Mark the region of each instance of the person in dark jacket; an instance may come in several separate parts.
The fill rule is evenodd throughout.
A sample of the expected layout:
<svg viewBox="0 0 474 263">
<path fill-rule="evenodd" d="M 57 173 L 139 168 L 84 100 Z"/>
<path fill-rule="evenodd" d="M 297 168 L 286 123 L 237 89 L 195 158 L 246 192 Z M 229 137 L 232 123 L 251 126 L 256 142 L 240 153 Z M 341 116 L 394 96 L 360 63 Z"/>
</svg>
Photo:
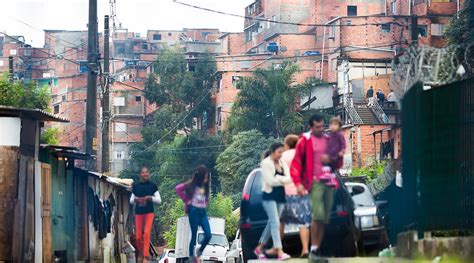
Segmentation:
<svg viewBox="0 0 474 263">
<path fill-rule="evenodd" d="M 377 93 L 377 99 L 380 105 L 383 106 L 384 104 L 386 99 L 384 94 L 381 90 L 380 88 Z"/>
<path fill-rule="evenodd" d="M 373 104 L 374 94 L 374 90 L 372 86 L 370 86 L 370 87 L 367 91 L 367 92 L 366 96 L 368 100 L 368 104 L 367 106 L 371 107 Z"/>
<path fill-rule="evenodd" d="M 139 182 L 134 183 L 132 187 L 132 194 L 130 199 L 130 203 L 135 206 L 135 217 L 137 250 L 138 252 L 138 262 L 148 262 L 151 232 L 154 216 L 154 204 L 161 204 L 161 198 L 156 185 L 149 180 L 150 176 L 149 168 L 143 166 L 140 171 L 140 178 Z"/>
</svg>

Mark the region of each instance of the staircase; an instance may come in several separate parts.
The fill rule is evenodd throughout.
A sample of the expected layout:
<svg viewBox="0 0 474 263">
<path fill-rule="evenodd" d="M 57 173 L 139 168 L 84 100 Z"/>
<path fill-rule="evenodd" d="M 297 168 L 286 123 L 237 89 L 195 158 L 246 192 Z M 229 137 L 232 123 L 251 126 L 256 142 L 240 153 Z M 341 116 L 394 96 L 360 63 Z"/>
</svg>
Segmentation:
<svg viewBox="0 0 474 263">
<path fill-rule="evenodd" d="M 381 123 L 374 113 L 373 114 L 373 110 L 366 106 L 368 105 L 364 104 L 354 104 L 354 108 L 357 113 L 364 124 L 379 124 Z"/>
</svg>

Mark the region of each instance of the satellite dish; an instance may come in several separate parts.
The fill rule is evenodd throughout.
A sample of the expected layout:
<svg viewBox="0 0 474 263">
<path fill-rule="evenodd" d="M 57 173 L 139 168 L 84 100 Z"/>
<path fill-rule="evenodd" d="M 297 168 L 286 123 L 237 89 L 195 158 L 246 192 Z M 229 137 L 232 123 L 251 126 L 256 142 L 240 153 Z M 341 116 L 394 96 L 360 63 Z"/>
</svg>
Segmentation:
<svg viewBox="0 0 474 263">
<path fill-rule="evenodd" d="M 280 49 L 281 52 L 286 52 L 288 50 L 286 46 L 281 46 Z"/>
</svg>

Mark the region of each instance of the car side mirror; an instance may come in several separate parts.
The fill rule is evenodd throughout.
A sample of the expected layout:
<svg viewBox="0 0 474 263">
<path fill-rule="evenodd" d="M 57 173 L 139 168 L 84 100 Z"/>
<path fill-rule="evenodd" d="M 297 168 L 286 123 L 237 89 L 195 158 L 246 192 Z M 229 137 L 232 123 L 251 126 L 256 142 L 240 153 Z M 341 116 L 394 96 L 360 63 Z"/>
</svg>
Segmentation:
<svg viewBox="0 0 474 263">
<path fill-rule="evenodd" d="M 376 201 L 375 203 L 378 208 L 383 209 L 387 208 L 388 206 L 388 201 L 384 200 L 379 200 L 381 201 Z"/>
</svg>

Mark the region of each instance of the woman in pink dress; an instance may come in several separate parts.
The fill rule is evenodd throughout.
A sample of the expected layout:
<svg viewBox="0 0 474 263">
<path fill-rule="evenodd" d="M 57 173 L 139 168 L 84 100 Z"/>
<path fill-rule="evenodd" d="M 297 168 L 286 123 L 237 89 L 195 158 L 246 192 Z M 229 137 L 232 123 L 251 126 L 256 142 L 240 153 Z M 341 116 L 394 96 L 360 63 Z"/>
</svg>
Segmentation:
<svg viewBox="0 0 474 263">
<path fill-rule="evenodd" d="M 286 202 L 281 217 L 281 229 L 280 229 L 282 237 L 283 237 L 285 225 L 290 225 L 298 227 L 299 229 L 302 246 L 301 257 L 306 259 L 308 256 L 309 250 L 310 232 L 309 227 L 311 223 L 311 212 L 309 199 L 307 195 L 302 196 L 298 195 L 296 187 L 293 183 L 285 185 Z M 299 138 L 297 135 L 289 135 L 285 137 L 284 143 L 286 151 L 282 153 L 281 161 L 285 162 L 290 168 L 295 154 L 295 148 Z"/>
</svg>

